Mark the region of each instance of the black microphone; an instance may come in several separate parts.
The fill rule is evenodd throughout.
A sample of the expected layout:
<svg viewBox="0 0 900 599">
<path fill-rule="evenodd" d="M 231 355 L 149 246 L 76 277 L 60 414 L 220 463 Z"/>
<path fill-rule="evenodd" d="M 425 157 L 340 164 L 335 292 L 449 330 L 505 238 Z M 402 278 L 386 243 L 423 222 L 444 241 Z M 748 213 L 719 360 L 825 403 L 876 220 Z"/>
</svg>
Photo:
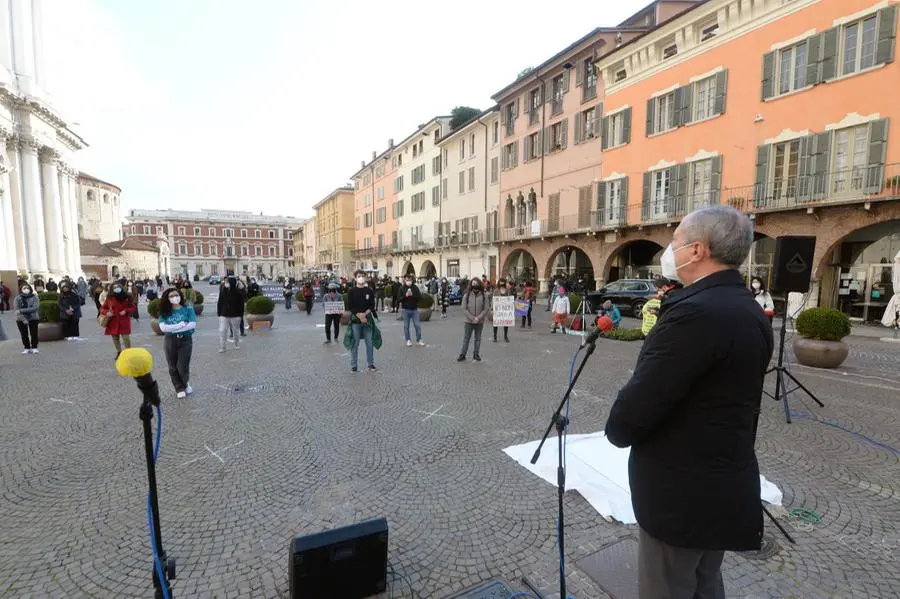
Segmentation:
<svg viewBox="0 0 900 599">
<path fill-rule="evenodd" d="M 595 327 L 593 331 L 589 334 L 585 341 L 585 344 L 589 344 L 594 345 L 598 339 L 598 338 L 602 336 L 603 332 L 600 327 Z"/>
<path fill-rule="evenodd" d="M 152 375 L 152 368 L 153 362 L 152 355 L 144 348 L 128 348 L 121 352 L 116 362 L 116 369 L 121 376 L 134 378 L 146 401 L 155 406 L 160 404 L 158 386 Z"/>
</svg>

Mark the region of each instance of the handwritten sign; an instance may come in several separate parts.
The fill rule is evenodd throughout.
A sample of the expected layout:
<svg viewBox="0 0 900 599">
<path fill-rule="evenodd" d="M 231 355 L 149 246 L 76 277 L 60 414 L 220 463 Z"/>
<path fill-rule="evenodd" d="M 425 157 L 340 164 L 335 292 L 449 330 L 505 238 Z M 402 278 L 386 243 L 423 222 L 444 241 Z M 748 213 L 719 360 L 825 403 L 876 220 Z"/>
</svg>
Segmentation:
<svg viewBox="0 0 900 599">
<path fill-rule="evenodd" d="M 503 326 L 515 326 L 514 301 L 514 297 L 510 296 L 493 296 L 492 308 L 493 312 L 493 325 L 498 327 Z"/>
<path fill-rule="evenodd" d="M 530 301 L 521 299 L 516 299 L 514 304 L 515 306 L 515 316 L 527 316 Z"/>
<path fill-rule="evenodd" d="M 342 301 L 324 301 L 325 311 L 326 314 L 341 314 L 345 311 L 344 302 Z"/>
</svg>

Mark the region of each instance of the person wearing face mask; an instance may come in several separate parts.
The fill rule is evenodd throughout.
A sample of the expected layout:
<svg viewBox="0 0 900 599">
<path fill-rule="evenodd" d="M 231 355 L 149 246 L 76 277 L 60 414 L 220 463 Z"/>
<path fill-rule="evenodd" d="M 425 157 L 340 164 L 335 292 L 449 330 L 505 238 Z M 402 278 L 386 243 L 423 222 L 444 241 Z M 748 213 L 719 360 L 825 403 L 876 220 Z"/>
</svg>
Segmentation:
<svg viewBox="0 0 900 599">
<path fill-rule="evenodd" d="M 656 291 L 656 295 L 645 302 L 641 309 L 642 324 L 641 328 L 642 334 L 645 338 L 650 333 L 657 321 L 660 308 L 663 300 L 668 293 L 673 290 L 681 287 L 680 283 L 670 280 L 665 277 L 658 277 L 654 280 L 654 284 Z"/>
<path fill-rule="evenodd" d="M 67 341 L 75 341 L 80 340 L 79 322 L 82 315 L 81 307 L 82 301 L 80 297 L 73 289 L 70 282 L 64 281 L 60 286 L 60 294 L 58 300 L 60 319 L 64 336 Z"/>
<path fill-rule="evenodd" d="M 481 362 L 480 351 L 481 340 L 485 319 L 491 306 L 491 297 L 484 289 L 481 279 L 473 278 L 469 284 L 468 289 L 462 299 L 461 305 L 465 316 L 463 345 L 456 361 L 461 362 L 466 360 L 470 340 L 474 335 L 473 361 Z"/>
<path fill-rule="evenodd" d="M 639 527 L 639 598 L 680 597 L 707 599 L 725 597 L 720 569 L 725 551 L 760 550 L 763 529 L 759 469 L 754 450 L 757 421 L 765 374 L 774 351 L 772 328 L 745 285 L 739 269 L 747 257 L 754 238 L 750 218 L 729 206 L 719 205 L 698 210 L 683 218 L 661 260 L 663 276 L 681 281 L 685 287 L 667 295 L 660 308 L 658 320 L 641 349 L 633 374 L 615 399 L 605 429 L 607 439 L 618 448 L 630 447 L 629 476 L 633 508 Z"/>
<path fill-rule="evenodd" d="M 447 314 L 447 309 L 450 304 L 450 285 L 447 278 L 442 278 L 439 291 L 439 300 L 441 307 L 441 318 L 446 318 Z"/>
<path fill-rule="evenodd" d="M 226 339 L 229 334 L 233 340 L 235 350 L 239 349 L 240 326 L 244 311 L 244 301 L 243 294 L 239 288 L 236 277 L 230 275 L 222 282 L 217 303 L 217 314 L 219 322 L 219 353 L 225 353 Z"/>
<path fill-rule="evenodd" d="M 498 282 L 496 296 L 507 296 L 511 294 L 508 288 L 506 280 L 500 279 Z M 501 328 L 495 325 L 493 327 L 493 342 L 496 343 L 498 339 L 498 329 Z M 504 339 L 506 343 L 510 342 L 508 335 L 509 327 L 504 325 L 503 329 Z"/>
<path fill-rule="evenodd" d="M 775 308 L 772 296 L 766 289 L 764 283 L 760 277 L 755 276 L 751 278 L 751 289 L 754 295 L 755 300 L 763 310 L 764 313 L 768 318 L 771 325 L 775 312 Z"/>
<path fill-rule="evenodd" d="M 192 338 L 196 325 L 196 314 L 192 306 L 185 305 L 182 293 L 176 287 L 171 287 L 164 292 L 161 298 L 159 314 L 159 326 L 165 335 L 164 348 L 170 376 L 175 389 L 177 398 L 182 399 L 193 393 L 190 384 L 190 362 L 192 354 Z M 234 344 L 237 346 L 237 337 Z"/>
<path fill-rule="evenodd" d="M 331 344 L 331 332 L 333 327 L 335 341 L 339 341 L 339 331 L 341 318 L 341 314 L 331 314 L 325 313 L 325 327 L 326 339 L 325 344 Z M 341 296 L 338 291 L 338 285 L 335 283 L 329 283 L 327 287 L 327 291 L 322 298 L 323 305 L 327 302 L 334 302 L 343 301 Z"/>
<path fill-rule="evenodd" d="M 313 308 L 315 294 L 313 289 L 311 283 L 308 282 L 303 285 L 302 291 L 302 297 L 304 298 L 305 308 L 307 315 L 310 315 Z"/>
<path fill-rule="evenodd" d="M 404 278 L 404 283 L 400 290 L 400 301 L 402 308 L 402 314 L 404 329 L 404 336 L 407 347 L 412 346 L 410 331 L 410 322 L 414 325 L 418 346 L 424 346 L 425 344 L 422 337 L 418 305 L 421 294 L 418 286 L 414 283 L 412 276 L 408 275 Z"/>
<path fill-rule="evenodd" d="M 130 338 L 132 314 L 138 309 L 131 296 L 125 291 L 124 286 L 119 282 L 111 284 L 100 310 L 100 317 L 106 321 L 104 335 L 111 336 L 116 352 L 116 360 L 123 348 L 131 348 L 131 342 Z"/>
<path fill-rule="evenodd" d="M 24 348 L 21 354 L 38 354 L 38 325 L 40 320 L 38 307 L 39 303 L 37 295 L 29 284 L 23 284 L 18 295 L 14 298 L 12 308 L 16 315 L 16 324 L 19 331 Z"/>
<path fill-rule="evenodd" d="M 358 353 L 360 340 L 365 340 L 366 350 L 367 370 L 374 373 L 377 369 L 374 363 L 374 321 L 377 317 L 375 310 L 375 301 L 374 294 L 366 283 L 365 273 L 359 269 L 355 274 L 356 285 L 348 291 L 347 307 L 351 313 L 350 330 L 348 334 L 352 334 L 352 339 L 344 341 L 345 347 L 349 344 L 351 367 L 351 372 L 356 373 L 358 369 Z"/>
</svg>

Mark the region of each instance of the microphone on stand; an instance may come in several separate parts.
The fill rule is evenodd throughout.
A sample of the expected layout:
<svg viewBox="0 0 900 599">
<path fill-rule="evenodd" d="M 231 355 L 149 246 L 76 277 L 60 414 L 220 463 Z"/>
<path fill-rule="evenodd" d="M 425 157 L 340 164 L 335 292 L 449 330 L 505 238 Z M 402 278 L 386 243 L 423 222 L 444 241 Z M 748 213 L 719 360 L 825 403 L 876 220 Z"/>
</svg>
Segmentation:
<svg viewBox="0 0 900 599">
<path fill-rule="evenodd" d="M 158 386 L 152 375 L 153 359 L 152 354 L 144 348 L 130 348 L 123 350 L 116 361 L 116 370 L 120 376 L 134 378 L 146 401 L 155 407 L 160 405 Z"/>
<path fill-rule="evenodd" d="M 588 336 L 585 340 L 585 344 L 589 344 L 594 345 L 603 332 L 599 327 L 595 327 Z"/>
</svg>

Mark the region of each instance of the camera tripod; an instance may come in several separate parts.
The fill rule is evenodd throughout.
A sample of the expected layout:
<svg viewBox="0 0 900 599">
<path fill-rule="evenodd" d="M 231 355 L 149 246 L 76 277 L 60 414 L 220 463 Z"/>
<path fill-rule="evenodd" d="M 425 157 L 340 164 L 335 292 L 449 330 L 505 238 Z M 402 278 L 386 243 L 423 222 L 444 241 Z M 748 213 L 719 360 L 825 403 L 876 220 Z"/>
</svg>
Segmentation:
<svg viewBox="0 0 900 599">
<path fill-rule="evenodd" d="M 787 318 L 788 307 L 787 293 L 784 297 L 784 307 L 781 318 L 781 328 L 779 334 L 779 344 L 777 364 L 767 370 L 765 374 L 776 373 L 775 389 L 774 395 L 764 390 L 765 394 L 776 401 L 781 401 L 784 410 L 786 422 L 791 423 L 791 415 L 788 400 L 788 395 L 798 390 L 802 390 L 820 406 L 824 407 L 823 403 L 787 369 L 784 363 L 784 350 L 788 316 Z M 797 386 L 789 390 L 785 376 Z"/>
</svg>

